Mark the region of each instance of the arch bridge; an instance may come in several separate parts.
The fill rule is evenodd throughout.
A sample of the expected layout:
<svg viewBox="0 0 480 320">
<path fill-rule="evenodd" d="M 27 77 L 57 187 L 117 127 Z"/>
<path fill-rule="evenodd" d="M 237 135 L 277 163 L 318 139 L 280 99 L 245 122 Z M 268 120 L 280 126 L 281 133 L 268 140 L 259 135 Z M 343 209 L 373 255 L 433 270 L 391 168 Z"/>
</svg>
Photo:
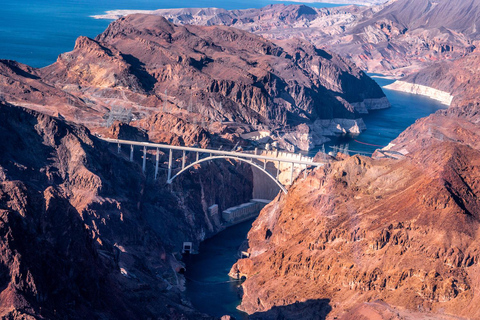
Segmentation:
<svg viewBox="0 0 480 320">
<path fill-rule="evenodd" d="M 171 184 L 177 177 L 194 166 L 203 162 L 219 159 L 231 159 L 247 163 L 258 169 L 265 174 L 276 183 L 285 194 L 287 193 L 286 187 L 279 181 L 280 169 L 282 164 L 290 167 L 290 178 L 289 183 L 293 184 L 293 179 L 295 167 L 302 169 L 303 168 L 323 166 L 326 163 L 320 162 L 314 162 L 313 158 L 304 156 L 300 154 L 272 151 L 263 152 L 259 155 L 257 149 L 253 152 L 242 151 L 242 152 L 179 146 L 124 140 L 104 138 L 99 138 L 109 143 L 116 144 L 118 153 L 120 153 L 122 145 L 130 146 L 130 161 L 133 161 L 134 151 L 135 147 L 143 149 L 142 166 L 142 172 L 146 171 L 147 150 L 152 149 L 156 150 L 155 159 L 155 180 L 158 176 L 159 168 L 160 150 L 169 150 L 168 164 L 167 183 Z M 182 156 L 181 160 L 182 162 L 181 169 L 173 175 L 173 151 L 182 151 Z M 267 162 L 272 162 L 276 167 L 276 176 L 267 171 Z M 187 165 L 187 153 L 191 153 L 195 154 L 195 160 Z"/>
</svg>

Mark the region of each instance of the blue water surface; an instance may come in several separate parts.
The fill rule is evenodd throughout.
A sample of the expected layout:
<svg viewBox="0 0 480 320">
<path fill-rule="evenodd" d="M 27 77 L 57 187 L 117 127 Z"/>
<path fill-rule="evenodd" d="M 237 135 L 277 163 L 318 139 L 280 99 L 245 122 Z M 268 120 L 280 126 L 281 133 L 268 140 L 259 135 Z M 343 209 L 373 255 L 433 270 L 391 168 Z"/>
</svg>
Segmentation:
<svg viewBox="0 0 480 320">
<path fill-rule="evenodd" d="M 228 274 L 232 266 L 238 259 L 238 251 L 243 242 L 246 240 L 247 234 L 251 228 L 253 220 L 250 220 L 231 227 L 221 232 L 215 236 L 202 242 L 199 249 L 200 254 L 196 255 L 192 255 L 184 258 L 187 269 L 186 273 L 187 285 L 186 293 L 197 310 L 219 318 L 224 315 L 229 315 L 233 316 L 238 320 L 248 319 L 246 314 L 236 309 L 241 301 L 239 288 L 241 283 L 229 277 Z"/>
<path fill-rule="evenodd" d="M 217 7 L 227 9 L 236 9 L 259 8 L 271 4 L 280 3 L 291 4 L 295 2 L 267 0 L 182 0 L 178 1 L 160 0 L 59 0 L 3 0 L 0 9 L 0 59 L 12 59 L 36 67 L 43 67 L 54 62 L 59 54 L 72 50 L 77 37 L 81 35 L 93 38 L 104 30 L 111 21 L 105 20 L 97 20 L 90 17 L 92 15 L 102 14 L 109 10 L 124 9 L 152 10 L 166 8 L 201 7 Z M 339 5 L 320 3 L 304 3 L 310 6 L 319 7 L 331 7 Z"/>
<path fill-rule="evenodd" d="M 375 150 L 386 146 L 412 124 L 417 120 L 427 116 L 439 110 L 448 108 L 438 101 L 424 96 L 391 90 L 383 88 L 385 86 L 394 82 L 396 80 L 387 79 L 379 75 L 369 74 L 382 88 L 391 105 L 389 109 L 376 110 L 370 111 L 368 115 L 362 116 L 367 128 L 367 130 L 358 135 L 352 135 L 348 134 L 334 138 L 323 146 L 326 152 L 339 150 L 331 147 L 337 147 L 348 145 L 350 155 L 359 153 L 366 155 L 371 155 Z M 319 151 L 323 149 L 320 147 L 305 153 L 310 156 L 314 156 Z"/>
</svg>

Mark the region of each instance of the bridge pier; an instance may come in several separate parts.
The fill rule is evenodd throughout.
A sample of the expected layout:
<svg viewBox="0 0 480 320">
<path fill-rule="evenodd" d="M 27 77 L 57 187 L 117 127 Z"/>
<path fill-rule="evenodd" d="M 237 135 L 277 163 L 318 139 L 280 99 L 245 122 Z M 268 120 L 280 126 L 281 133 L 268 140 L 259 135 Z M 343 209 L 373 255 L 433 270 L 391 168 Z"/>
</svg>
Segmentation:
<svg viewBox="0 0 480 320">
<path fill-rule="evenodd" d="M 196 152 L 196 162 L 200 161 L 199 160 L 199 152 Z"/>
<path fill-rule="evenodd" d="M 156 148 L 156 156 L 155 171 L 155 180 L 156 180 L 158 175 L 159 161 L 159 150 L 160 149 Z"/>
<path fill-rule="evenodd" d="M 278 163 L 276 177 L 277 181 L 279 179 L 280 165 L 281 162 L 279 160 Z"/>
<path fill-rule="evenodd" d="M 130 145 L 131 149 L 130 147 L 130 160 L 132 163 L 133 159 L 133 152 L 134 148 L 133 145 Z"/>
<path fill-rule="evenodd" d="M 144 146 L 143 153 L 142 169 L 142 172 L 145 173 L 146 169 L 146 150 L 147 152 L 146 146 Z"/>
<path fill-rule="evenodd" d="M 118 143 L 117 148 L 117 153 L 120 153 L 121 151 L 121 145 L 122 144 Z"/>
<path fill-rule="evenodd" d="M 290 181 L 290 185 L 294 184 L 293 183 L 294 166 L 294 165 L 293 161 L 291 164 L 291 172 Z"/>
<path fill-rule="evenodd" d="M 185 167 L 186 161 L 186 152 L 187 151 L 183 150 L 182 165 L 182 169 L 186 168 Z"/>
<path fill-rule="evenodd" d="M 168 174 L 167 181 L 170 181 L 171 176 L 172 164 L 172 149 L 169 149 L 169 157 L 168 170 Z"/>
</svg>

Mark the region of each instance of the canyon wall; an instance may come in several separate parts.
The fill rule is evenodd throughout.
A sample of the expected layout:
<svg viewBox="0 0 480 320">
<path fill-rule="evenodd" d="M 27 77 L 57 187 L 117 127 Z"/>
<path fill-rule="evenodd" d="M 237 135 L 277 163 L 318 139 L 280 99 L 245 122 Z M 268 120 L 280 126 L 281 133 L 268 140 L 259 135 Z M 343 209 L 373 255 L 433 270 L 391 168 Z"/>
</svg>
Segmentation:
<svg viewBox="0 0 480 320">
<path fill-rule="evenodd" d="M 185 278 L 179 273 L 184 267 L 179 260 L 183 241 L 192 241 L 196 244 L 221 229 L 217 218 L 209 216 L 208 207 L 216 202 L 223 209 L 251 199 L 252 189 L 251 169 L 247 166 L 226 164 L 221 162 L 203 165 L 182 175 L 171 185 L 166 184 L 166 171 L 161 167 L 159 180 L 153 181 L 154 155 L 147 154 L 147 173 L 142 174 L 140 152 L 135 152 L 133 162 L 128 161 L 128 153 L 109 152 L 109 145 L 93 136 L 82 126 L 27 109 L 17 107 L 1 102 L 0 117 L 5 120 L 0 125 L 1 142 L 0 165 L 0 214 L 1 246 L 0 263 L 2 287 L 0 316 L 10 319 L 64 318 L 75 319 L 96 318 L 119 319 L 143 319 L 147 318 L 192 319 L 210 318 L 195 311 L 183 296 Z M 167 158 L 162 156 L 161 163 Z"/>
<path fill-rule="evenodd" d="M 333 8 L 314 8 L 303 5 L 271 5 L 258 9 L 234 10 L 229 11 L 221 9 L 204 8 L 196 9 L 173 9 L 157 10 L 149 13 L 163 16 L 177 24 L 220 25 L 232 26 L 258 34 L 270 39 L 303 38 L 313 43 L 318 47 L 336 53 L 354 62 L 358 67 L 371 73 L 391 74 L 399 77 L 415 72 L 435 62 L 459 58 L 469 54 L 478 46 L 479 36 L 477 28 L 480 6 L 480 1 L 466 1 L 396 0 L 373 6 L 362 7 L 353 5 Z M 118 10 L 113 17 L 119 17 L 131 12 Z"/>
<path fill-rule="evenodd" d="M 99 134 L 115 120 L 119 120 L 129 112 L 129 121 L 131 125 L 147 131 L 151 137 L 173 139 L 163 127 L 172 127 L 172 120 L 183 123 L 182 127 L 197 126 L 199 130 L 211 133 L 218 144 L 227 143 L 233 146 L 240 140 L 239 135 L 259 129 L 270 130 L 273 139 L 281 139 L 285 133 L 278 128 L 294 132 L 303 124 L 310 125 L 318 119 L 358 119 L 370 109 L 390 106 L 378 85 L 353 64 L 337 55 L 321 50 L 309 43 L 296 39 L 272 41 L 236 28 L 221 26 L 188 26 L 176 25 L 159 16 L 138 14 L 122 18 L 114 22 L 101 34 L 94 39 L 78 37 L 73 51 L 61 54 L 55 63 L 40 70 L 10 61 L 0 61 L 0 91 L 4 100 L 53 115 L 59 114 L 66 119 L 84 124 Z M 307 148 L 312 145 L 302 145 L 296 147 Z M 290 147 L 296 144 L 283 142 Z M 315 143 L 323 139 L 311 139 Z"/>
<path fill-rule="evenodd" d="M 249 234 L 249 258 L 239 260 L 230 271 L 232 276 L 244 276 L 242 310 L 259 317 L 287 317 L 298 314 L 305 319 L 355 319 L 361 316 L 366 319 L 477 319 L 480 315 L 477 307 L 480 297 L 478 293 L 480 200 L 479 168 L 480 142 L 479 132 L 480 109 L 475 86 L 465 86 L 449 108 L 417 121 L 389 145 L 388 150 L 378 150 L 372 158 L 359 156 L 345 157 L 309 174 L 306 180 L 297 179 L 287 195 L 280 195 L 262 211 Z M 466 81 L 473 84 L 476 78 L 475 67 L 470 64 L 473 77 Z"/>
</svg>

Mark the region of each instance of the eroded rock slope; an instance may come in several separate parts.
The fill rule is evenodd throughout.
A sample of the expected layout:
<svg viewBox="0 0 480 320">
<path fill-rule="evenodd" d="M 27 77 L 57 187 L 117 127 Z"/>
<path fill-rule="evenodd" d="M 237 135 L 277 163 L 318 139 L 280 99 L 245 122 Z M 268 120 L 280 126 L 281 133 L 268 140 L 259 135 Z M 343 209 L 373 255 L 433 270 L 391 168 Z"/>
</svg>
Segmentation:
<svg viewBox="0 0 480 320">
<path fill-rule="evenodd" d="M 442 0 L 438 1 L 428 0 L 397 0 L 371 7 L 348 6 L 333 8 L 313 8 L 302 5 L 273 5 L 258 9 L 236 10 L 229 11 L 220 9 L 174 9 L 158 10 L 152 13 L 162 15 L 177 23 L 210 25 L 217 24 L 233 26 L 274 39 L 299 38 L 307 39 L 320 48 L 327 49 L 350 59 L 363 70 L 399 76 L 412 73 L 438 60 L 459 58 L 471 52 L 478 46 L 479 34 L 477 28 L 480 2 L 467 0 L 456 1 Z M 118 11 L 116 16 L 121 16 L 122 12 Z"/>
<path fill-rule="evenodd" d="M 30 110 L 0 103 L 0 118 L 5 120 L 0 124 L 1 143 L 0 164 L 0 267 L 1 271 L 0 314 L 2 318 L 15 319 L 100 318 L 105 319 L 134 319 L 157 318 L 174 319 L 203 318 L 183 298 L 184 277 L 178 273 L 184 267 L 178 260 L 183 240 L 197 243 L 220 229 L 219 220 L 207 214 L 207 206 L 217 203 L 223 208 L 251 199 L 252 188 L 247 169 L 241 175 L 228 164 L 222 169 L 213 163 L 203 167 L 207 175 L 184 174 L 170 189 L 165 186 L 165 171 L 161 170 L 159 180 L 153 182 L 153 164 L 149 161 L 149 172 L 143 176 L 137 157 L 130 163 L 126 156 L 109 151 L 107 144 L 94 137 L 84 127 Z M 234 195 L 224 193 L 228 188 L 212 188 L 231 182 Z"/>
<path fill-rule="evenodd" d="M 2 93 L 5 100 L 54 114 L 51 101 L 62 116 L 93 128 L 101 127 L 122 110 L 131 110 L 131 120 L 150 118 L 154 121 L 169 120 L 162 113 L 171 114 L 187 123 L 199 124 L 205 129 L 224 136 L 229 123 L 245 125 L 244 133 L 259 127 L 268 130 L 291 128 L 294 132 L 300 124 L 312 125 L 316 120 L 347 119 L 354 121 L 370 109 L 389 107 L 388 102 L 378 85 L 350 62 L 300 40 L 272 41 L 235 28 L 223 26 L 181 26 L 173 24 L 160 16 L 137 14 L 122 18 L 114 22 L 95 39 L 80 37 L 76 42 L 74 50 L 60 55 L 56 63 L 41 69 L 35 69 L 10 62 L 3 62 L 4 86 Z M 210 128 L 216 122 L 218 130 Z"/>
<path fill-rule="evenodd" d="M 464 94 L 461 98 L 464 104 L 456 105 L 418 121 L 403 133 L 385 150 L 378 150 L 373 159 L 359 156 L 350 157 L 314 171 L 303 181 L 297 180 L 287 196 L 282 196 L 264 209 L 249 234 L 250 258 L 239 260 L 232 270 L 232 275 L 247 276 L 241 308 L 252 314 L 277 316 L 297 310 L 306 318 L 314 319 L 320 308 L 326 318 L 355 319 L 360 316 L 370 319 L 475 319 L 479 317 L 478 302 L 480 245 L 479 240 L 480 189 L 479 164 L 480 146 L 478 136 L 480 117 L 478 98 L 474 95 Z"/>
</svg>

